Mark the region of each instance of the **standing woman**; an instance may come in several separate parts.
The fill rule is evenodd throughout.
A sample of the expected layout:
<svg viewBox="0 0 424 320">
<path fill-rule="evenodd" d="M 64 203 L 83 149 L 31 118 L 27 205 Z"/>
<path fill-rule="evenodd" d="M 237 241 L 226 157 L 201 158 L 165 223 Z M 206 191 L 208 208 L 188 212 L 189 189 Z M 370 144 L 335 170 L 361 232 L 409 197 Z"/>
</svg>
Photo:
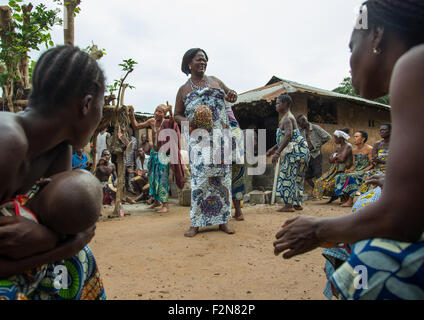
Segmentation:
<svg viewBox="0 0 424 320">
<path fill-rule="evenodd" d="M 231 218 L 231 158 L 229 164 L 221 163 L 222 164 L 207 163 L 204 159 L 209 157 L 213 149 L 212 129 L 209 133 L 210 144 L 207 148 L 201 147 L 198 139 L 186 131 L 190 157 L 191 181 L 191 187 L 192 191 L 190 216 L 191 220 L 191 225 L 189 229 L 184 235 L 188 237 L 194 237 L 198 232 L 200 227 L 218 225 L 220 230 L 230 234 L 235 232 L 226 224 Z M 235 91 L 229 89 L 222 81 L 215 77 L 205 75 L 208 59 L 206 52 L 199 48 L 194 48 L 187 51 L 184 55 L 181 68 L 182 72 L 190 76 L 187 82 L 179 88 L 176 99 L 175 108 L 175 120 L 180 124 L 184 121 L 188 121 L 191 129 L 195 129 L 194 112 L 199 105 L 207 105 L 212 113 L 214 130 L 230 129 L 229 117 L 226 110 L 225 101 L 232 103 L 238 99 Z"/>
<path fill-rule="evenodd" d="M 352 52 L 350 63 L 352 71 L 352 83 L 355 89 L 363 98 L 374 99 L 390 93 L 391 103 L 393 134 L 390 143 L 390 157 L 388 161 L 383 190 L 380 198 L 375 202 L 359 209 L 356 213 L 339 217 L 319 219 L 303 216 L 286 221 L 284 228 L 278 232 L 274 244 L 275 254 L 283 253 L 285 259 L 308 252 L 320 246 L 342 243 L 352 244 L 352 251 L 349 260 L 339 267 L 330 280 L 340 298 L 347 299 L 424 299 L 424 202 L 410 200 L 422 198 L 422 190 L 424 153 L 417 146 L 421 144 L 424 119 L 424 53 L 424 2 L 420 0 L 368 0 L 362 7 L 362 14 L 368 14 L 368 29 L 354 29 L 349 46 Z M 368 290 L 354 285 L 358 275 L 354 270 L 358 267 L 367 268 L 368 282 Z"/>
<path fill-rule="evenodd" d="M 303 209 L 302 205 L 304 184 L 305 175 L 309 160 L 310 154 L 306 139 L 301 135 L 297 125 L 297 121 L 291 112 L 291 108 L 293 101 L 289 95 L 283 94 L 278 97 L 276 101 L 276 110 L 282 117 L 276 135 L 277 141 L 277 145 L 272 148 L 267 152 L 267 156 L 274 154 L 272 158 L 273 164 L 277 163 L 279 157 L 283 153 L 284 157 L 282 161 L 281 170 L 278 179 L 277 190 L 280 194 L 285 204 L 285 206 L 277 210 L 279 212 L 292 212 Z"/>
</svg>

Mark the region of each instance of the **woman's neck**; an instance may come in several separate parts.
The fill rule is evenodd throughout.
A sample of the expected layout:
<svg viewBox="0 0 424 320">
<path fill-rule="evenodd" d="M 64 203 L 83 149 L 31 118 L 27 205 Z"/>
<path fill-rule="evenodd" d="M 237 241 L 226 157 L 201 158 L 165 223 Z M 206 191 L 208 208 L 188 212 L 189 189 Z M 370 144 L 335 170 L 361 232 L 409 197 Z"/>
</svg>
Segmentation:
<svg viewBox="0 0 424 320">
<path fill-rule="evenodd" d="M 35 158 L 47 151 L 66 141 L 66 127 L 63 126 L 63 121 L 59 120 L 57 116 L 44 115 L 34 109 L 28 107 L 23 113 L 18 115 L 21 119 L 22 123 L 28 142 L 28 158 Z"/>
<path fill-rule="evenodd" d="M 191 74 L 191 79 L 197 82 L 201 81 L 205 78 L 205 74 L 203 73 L 199 74 Z"/>
<path fill-rule="evenodd" d="M 366 143 L 359 143 L 361 144 L 357 144 L 356 147 L 357 150 L 362 150 L 364 148 L 365 144 Z"/>
</svg>

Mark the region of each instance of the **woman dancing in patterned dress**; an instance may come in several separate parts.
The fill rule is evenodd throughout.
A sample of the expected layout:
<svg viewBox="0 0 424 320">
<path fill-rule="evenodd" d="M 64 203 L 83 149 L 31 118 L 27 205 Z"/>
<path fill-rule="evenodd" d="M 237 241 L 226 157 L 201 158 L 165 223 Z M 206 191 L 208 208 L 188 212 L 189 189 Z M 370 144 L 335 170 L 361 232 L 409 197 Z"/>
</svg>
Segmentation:
<svg viewBox="0 0 424 320">
<path fill-rule="evenodd" d="M 303 209 L 302 205 L 304 184 L 305 175 L 309 160 L 310 155 L 308 146 L 306 141 L 300 133 L 296 120 L 290 110 L 293 102 L 289 95 L 284 94 L 279 96 L 276 101 L 276 111 L 283 116 L 280 122 L 279 128 L 277 128 L 277 145 L 272 148 L 267 152 L 267 156 L 274 154 L 272 158 L 273 164 L 277 163 L 279 157 L 283 154 L 283 158 L 281 168 L 278 179 L 277 190 L 280 194 L 286 206 L 276 210 L 280 212 L 292 212 Z"/>
<path fill-rule="evenodd" d="M 187 75 L 191 75 L 189 79 L 178 91 L 175 106 L 175 120 L 184 126 L 184 122 L 188 123 L 191 129 L 197 129 L 194 119 L 194 113 L 197 107 L 201 105 L 208 106 L 211 110 L 213 118 L 213 130 L 207 131 L 203 129 L 194 130 L 192 134 L 185 130 L 189 148 L 191 176 L 191 187 L 192 191 L 190 217 L 191 225 L 189 229 L 184 235 L 188 237 L 194 237 L 198 232 L 200 227 L 218 225 L 220 230 L 232 235 L 235 231 L 229 227 L 227 223 L 231 218 L 231 202 L 232 198 L 231 191 L 231 131 L 225 104 L 225 100 L 232 103 L 238 99 L 235 91 L 229 89 L 222 81 L 215 77 L 205 75 L 208 59 L 206 52 L 199 48 L 194 48 L 187 51 L 183 57 L 181 70 Z M 216 144 L 216 136 L 229 134 L 229 139 L 218 138 L 220 143 Z M 211 158 L 216 156 L 217 150 L 221 159 Z"/>
</svg>

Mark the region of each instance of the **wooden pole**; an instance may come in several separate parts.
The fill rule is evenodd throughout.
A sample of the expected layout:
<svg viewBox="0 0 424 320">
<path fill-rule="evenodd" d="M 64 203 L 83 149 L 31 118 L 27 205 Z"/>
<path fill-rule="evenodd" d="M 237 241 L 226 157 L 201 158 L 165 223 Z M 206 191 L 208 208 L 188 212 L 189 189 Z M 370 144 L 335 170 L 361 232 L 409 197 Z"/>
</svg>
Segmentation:
<svg viewBox="0 0 424 320">
<path fill-rule="evenodd" d="M 272 193 L 271 204 L 272 205 L 275 203 L 276 193 L 278 178 L 280 170 L 281 157 L 279 157 L 275 166 L 274 180 Z"/>
</svg>

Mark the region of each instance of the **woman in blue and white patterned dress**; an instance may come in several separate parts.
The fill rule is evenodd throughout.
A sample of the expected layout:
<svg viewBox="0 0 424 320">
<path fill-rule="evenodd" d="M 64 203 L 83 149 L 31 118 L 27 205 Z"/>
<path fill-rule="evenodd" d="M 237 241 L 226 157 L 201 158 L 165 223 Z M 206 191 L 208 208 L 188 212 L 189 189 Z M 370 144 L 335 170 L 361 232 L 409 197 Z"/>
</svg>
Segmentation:
<svg viewBox="0 0 424 320">
<path fill-rule="evenodd" d="M 181 70 L 187 75 L 191 75 L 188 81 L 178 90 L 175 106 L 175 120 L 184 127 L 184 122 L 189 125 L 192 130 L 198 128 L 194 119 L 194 112 L 199 105 L 205 105 L 209 107 L 212 113 L 213 121 L 213 130 L 196 130 L 191 133 L 184 129 L 189 148 L 192 192 L 190 213 L 191 225 L 185 236 L 192 237 L 198 233 L 200 227 L 219 225 L 218 229 L 232 235 L 235 231 L 229 227 L 227 223 L 231 218 L 231 202 L 232 198 L 231 189 L 231 130 L 225 104 L 225 100 L 232 103 L 238 99 L 235 91 L 229 89 L 222 81 L 215 77 L 205 75 L 208 57 L 204 50 L 197 48 L 187 50 L 183 58 Z"/>
</svg>

